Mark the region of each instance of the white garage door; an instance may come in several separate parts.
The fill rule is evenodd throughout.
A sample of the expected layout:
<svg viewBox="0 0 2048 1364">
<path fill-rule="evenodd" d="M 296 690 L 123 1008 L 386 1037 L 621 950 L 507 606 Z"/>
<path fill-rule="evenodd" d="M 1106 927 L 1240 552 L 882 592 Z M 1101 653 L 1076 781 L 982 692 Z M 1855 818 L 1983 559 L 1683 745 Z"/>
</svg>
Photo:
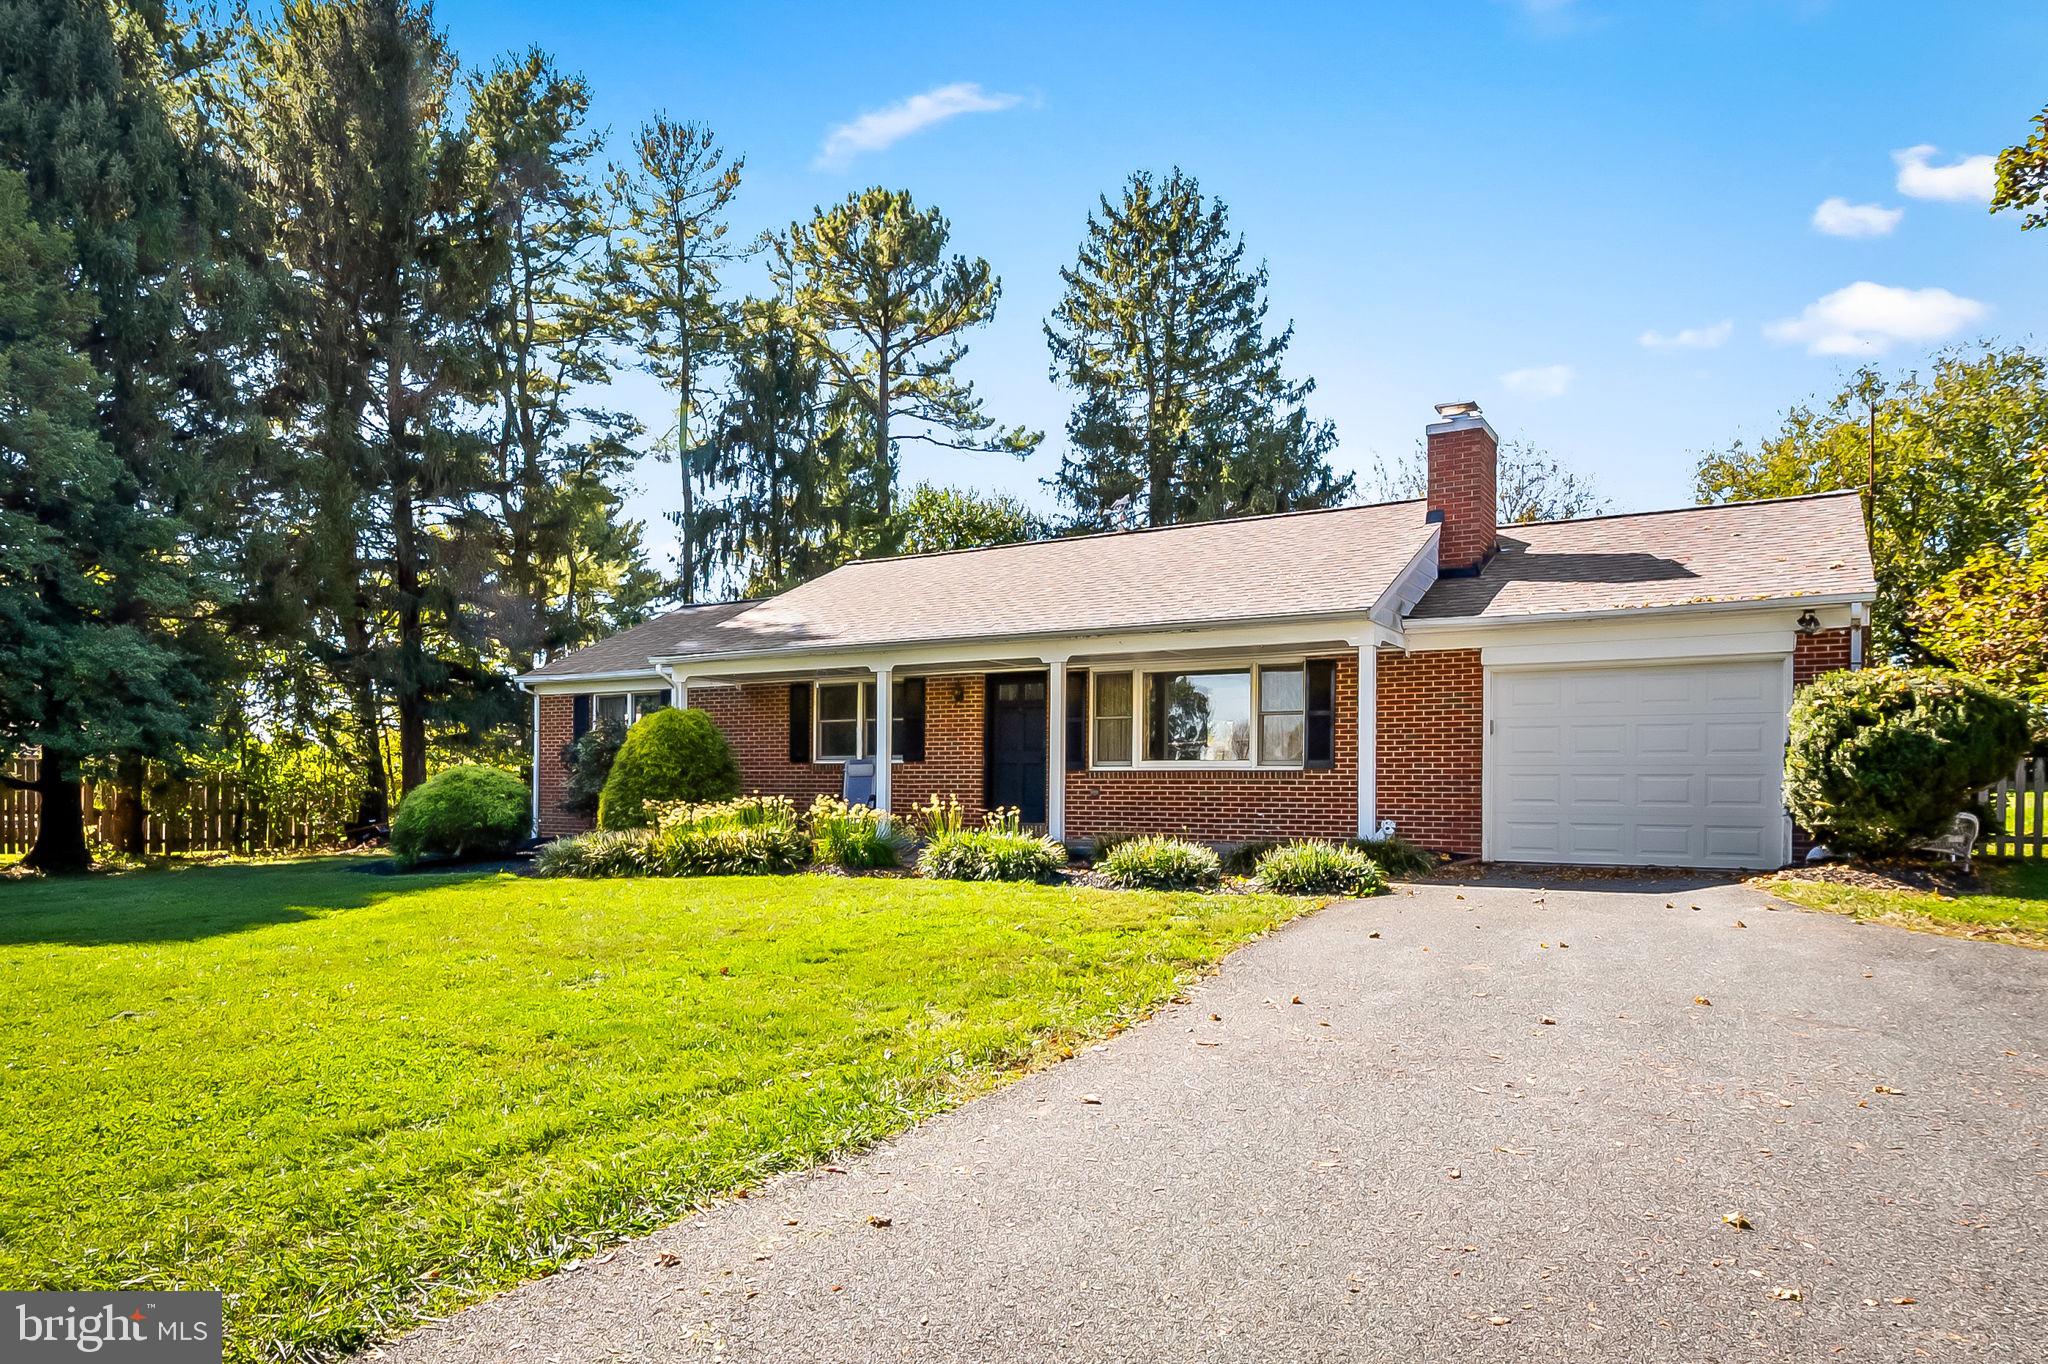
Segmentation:
<svg viewBox="0 0 2048 1364">
<path fill-rule="evenodd" d="M 1566 669 L 1505 669 L 1489 672 L 1493 724 L 1485 800 L 1489 856 L 1497 860 L 1595 864 L 1765 868 L 1782 864 L 1789 848 L 1781 792 L 1785 714 L 1783 661 L 1772 660 Z"/>
</svg>

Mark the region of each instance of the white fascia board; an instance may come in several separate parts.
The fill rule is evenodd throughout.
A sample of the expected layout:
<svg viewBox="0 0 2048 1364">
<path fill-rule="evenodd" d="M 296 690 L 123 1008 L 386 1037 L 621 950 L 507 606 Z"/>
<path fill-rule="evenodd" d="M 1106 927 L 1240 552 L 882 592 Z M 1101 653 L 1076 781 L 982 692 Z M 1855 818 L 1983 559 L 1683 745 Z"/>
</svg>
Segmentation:
<svg viewBox="0 0 2048 1364">
<path fill-rule="evenodd" d="M 1509 617 L 1471 617 L 1405 621 L 1401 630 L 1408 648 L 1415 650 L 1479 648 L 1508 641 L 1501 636 L 1511 633 L 1520 639 L 1556 631 L 1564 638 L 1652 637 L 1675 632 L 1724 631 L 1789 628 L 1801 613 L 1812 609 L 1824 628 L 1845 628 L 1850 622 L 1850 606 L 1871 601 L 1863 595 L 1809 596 L 1579 612 L 1538 613 Z"/>
<path fill-rule="evenodd" d="M 572 693 L 607 690 L 629 691 L 635 688 L 630 684 L 663 683 L 667 674 L 651 664 L 644 669 L 583 674 L 569 674 L 538 677 L 523 675 L 514 680 L 524 689 L 541 694 Z"/>
<path fill-rule="evenodd" d="M 1790 628 L 1774 632 L 1690 634 L 1660 637 L 1640 636 L 1541 642 L 1489 644 L 1480 649 L 1482 665 L 1487 668 L 1521 667 L 1592 666 L 1646 662 L 1790 656 L 1795 648 L 1796 632 Z"/>
<path fill-rule="evenodd" d="M 1394 637 L 1365 613 L 1289 617 L 1208 627 L 1177 627 L 1128 633 L 1022 638 L 1017 637 L 910 645 L 856 647 L 842 650 L 812 649 L 715 656 L 664 656 L 652 662 L 686 671 L 693 681 L 745 675 L 827 673 L 887 666 L 899 672 L 974 671 L 1008 668 L 1034 668 L 1054 659 L 1064 661 L 1099 656 L 1145 655 L 1220 650 L 1256 650 L 1329 644 L 1350 646 Z"/>
<path fill-rule="evenodd" d="M 1433 523 L 1417 552 L 1394 579 L 1370 613 L 1375 624 L 1396 631 L 1400 629 L 1402 619 L 1412 611 L 1439 576 L 1439 551 L 1442 523 Z"/>
</svg>

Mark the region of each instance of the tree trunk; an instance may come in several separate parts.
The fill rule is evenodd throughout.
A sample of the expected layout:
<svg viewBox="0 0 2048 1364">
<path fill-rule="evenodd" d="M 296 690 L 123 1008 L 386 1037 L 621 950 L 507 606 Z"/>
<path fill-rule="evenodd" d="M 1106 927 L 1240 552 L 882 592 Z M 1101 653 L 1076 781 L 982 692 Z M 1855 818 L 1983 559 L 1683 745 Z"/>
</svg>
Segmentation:
<svg viewBox="0 0 2048 1364">
<path fill-rule="evenodd" d="M 877 504 L 878 519 L 884 528 L 889 524 L 893 510 L 893 472 L 890 466 L 890 406 L 892 399 L 888 361 L 888 333 L 884 332 L 877 353 L 876 465 L 875 472 L 878 481 Z"/>
<path fill-rule="evenodd" d="M 90 869 L 91 863 L 84 830 L 82 785 L 78 776 L 63 776 L 60 764 L 46 754 L 38 764 L 38 777 L 33 786 L 39 798 L 37 838 L 21 865 L 51 875 L 80 873 Z"/>
<path fill-rule="evenodd" d="M 118 771 L 115 844 L 123 853 L 133 856 L 146 855 L 145 830 L 146 807 L 144 795 L 145 763 L 138 755 L 121 758 Z"/>
<path fill-rule="evenodd" d="M 695 480 L 690 447 L 690 424 L 693 378 L 693 356 L 691 340 L 689 257 L 684 225 L 679 214 L 676 221 L 677 317 L 680 358 L 679 368 L 680 382 L 678 398 L 677 456 L 681 482 L 682 502 L 680 543 L 682 603 L 686 605 L 695 603 L 698 570 L 696 550 Z"/>
</svg>

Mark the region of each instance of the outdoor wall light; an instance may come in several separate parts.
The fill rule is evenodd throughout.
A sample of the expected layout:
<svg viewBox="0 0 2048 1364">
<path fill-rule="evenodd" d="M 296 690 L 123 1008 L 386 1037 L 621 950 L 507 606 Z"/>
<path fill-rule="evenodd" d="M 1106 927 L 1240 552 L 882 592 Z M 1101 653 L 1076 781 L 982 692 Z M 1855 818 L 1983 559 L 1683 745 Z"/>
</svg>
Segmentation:
<svg viewBox="0 0 2048 1364">
<path fill-rule="evenodd" d="M 1818 633 L 1821 627 L 1819 619 L 1812 610 L 1808 609 L 1801 614 L 1796 623 L 1797 632 L 1804 636 L 1810 636 Z"/>
</svg>

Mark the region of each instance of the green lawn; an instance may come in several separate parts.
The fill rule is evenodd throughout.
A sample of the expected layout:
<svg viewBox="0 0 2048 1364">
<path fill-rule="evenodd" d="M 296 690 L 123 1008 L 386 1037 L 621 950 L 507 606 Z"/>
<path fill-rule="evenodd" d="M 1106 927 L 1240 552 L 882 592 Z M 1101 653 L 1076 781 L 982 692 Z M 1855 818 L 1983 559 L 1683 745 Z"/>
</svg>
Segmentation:
<svg viewBox="0 0 2048 1364">
<path fill-rule="evenodd" d="M 0 1284 L 19 1290 L 144 1285 L 228 1290 L 230 1359 L 322 1359 L 671 1219 L 700 1202 L 888 1135 L 1152 1009 L 1231 948 L 1299 911 L 1303 901 L 821 877 L 565 883 L 491 874 L 377 876 L 353 858 L 0 885 Z"/>
<path fill-rule="evenodd" d="M 1816 881 L 1781 880 L 1768 883 L 1770 892 L 1780 898 L 1809 907 L 1850 914 L 1858 918 L 1898 922 L 1910 926 L 1978 936 L 1992 936 L 2048 947 L 2048 862 L 1996 864 L 1978 862 L 1983 889 L 1954 897 L 1929 893 L 1867 889 Z"/>
</svg>

